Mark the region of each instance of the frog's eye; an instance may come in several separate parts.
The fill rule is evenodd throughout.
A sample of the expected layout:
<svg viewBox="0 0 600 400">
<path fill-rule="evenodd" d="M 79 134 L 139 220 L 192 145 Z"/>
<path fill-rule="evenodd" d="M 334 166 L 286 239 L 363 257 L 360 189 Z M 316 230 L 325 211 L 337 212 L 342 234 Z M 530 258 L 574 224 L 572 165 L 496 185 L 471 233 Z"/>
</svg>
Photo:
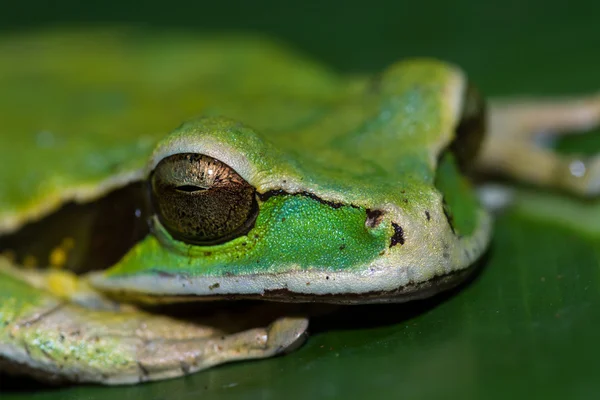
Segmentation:
<svg viewBox="0 0 600 400">
<path fill-rule="evenodd" d="M 474 86 L 468 85 L 464 93 L 461 117 L 456 129 L 455 139 L 451 145 L 451 149 L 455 156 L 462 171 L 468 173 L 472 166 L 475 164 L 474 161 L 478 154 L 484 137 L 486 120 L 485 116 L 485 103 L 483 98 Z"/>
<path fill-rule="evenodd" d="M 220 161 L 205 155 L 186 153 L 170 156 L 160 161 L 151 176 L 151 193 L 154 209 L 163 227 L 176 239 L 192 244 L 207 245 L 221 243 L 247 233 L 254 223 L 258 210 L 254 188 L 231 168 Z"/>
</svg>

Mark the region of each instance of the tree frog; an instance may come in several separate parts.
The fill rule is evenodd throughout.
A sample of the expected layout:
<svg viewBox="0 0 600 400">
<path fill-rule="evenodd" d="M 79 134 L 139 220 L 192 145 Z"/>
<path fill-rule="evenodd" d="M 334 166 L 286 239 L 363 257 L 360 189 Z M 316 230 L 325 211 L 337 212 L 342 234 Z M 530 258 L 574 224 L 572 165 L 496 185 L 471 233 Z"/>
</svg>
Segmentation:
<svg viewBox="0 0 600 400">
<path fill-rule="evenodd" d="M 469 177 L 486 172 L 584 195 L 596 195 L 600 188 L 600 168 L 597 160 L 561 156 L 539 145 L 539 133 L 573 132 L 597 125 L 600 119 L 600 96 L 546 101 L 491 102 L 486 112 L 483 99 L 457 66 L 431 59 L 402 60 L 371 76 L 345 76 L 264 37 L 198 37 L 190 34 L 95 30 L 60 30 L 0 38 L 0 154 L 4 167 L 0 174 L 0 370 L 28 374 L 41 380 L 124 384 L 175 377 L 234 360 L 269 357 L 295 348 L 304 339 L 308 321 L 305 314 L 281 312 L 276 302 L 349 304 L 399 302 L 428 297 L 465 281 L 488 246 L 493 231 L 491 214 L 481 205 Z M 198 307 L 194 320 L 164 311 L 184 301 Z M 239 312 L 215 300 L 265 300 Z"/>
</svg>

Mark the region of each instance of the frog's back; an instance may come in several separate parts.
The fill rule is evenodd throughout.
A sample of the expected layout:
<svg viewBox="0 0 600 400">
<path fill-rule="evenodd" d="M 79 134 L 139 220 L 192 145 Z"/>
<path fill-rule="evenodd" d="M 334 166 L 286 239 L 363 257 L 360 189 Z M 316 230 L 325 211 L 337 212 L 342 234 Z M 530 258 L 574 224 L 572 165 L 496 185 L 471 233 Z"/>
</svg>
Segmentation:
<svg viewBox="0 0 600 400">
<path fill-rule="evenodd" d="M 132 30 L 51 31 L 1 38 L 0 43 L 0 155 L 4 164 L 15 167 L 0 169 L 0 231 L 10 231 L 19 226 L 21 220 L 34 219 L 54 209 L 62 202 L 73 199 L 89 200 L 139 177 L 156 141 L 184 121 L 200 114 L 220 114 L 230 109 L 241 110 L 255 120 L 271 118 L 271 126 L 288 125 L 313 114 L 337 92 L 338 78 L 323 67 L 274 43 L 259 37 L 237 36 L 205 37 L 182 34 L 154 34 Z M 286 101 L 293 105 L 284 113 L 278 112 Z"/>
</svg>

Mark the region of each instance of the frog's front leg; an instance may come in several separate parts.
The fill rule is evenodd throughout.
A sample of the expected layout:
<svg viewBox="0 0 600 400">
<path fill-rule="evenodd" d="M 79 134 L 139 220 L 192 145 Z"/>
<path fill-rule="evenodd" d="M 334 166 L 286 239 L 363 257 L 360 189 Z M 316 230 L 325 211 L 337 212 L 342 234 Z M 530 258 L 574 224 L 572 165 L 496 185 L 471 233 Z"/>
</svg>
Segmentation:
<svg viewBox="0 0 600 400">
<path fill-rule="evenodd" d="M 551 187 L 582 195 L 593 196 L 600 193 L 600 157 L 579 157 L 571 155 L 561 155 L 549 148 L 543 146 L 544 138 L 588 130 L 600 125 L 600 95 L 564 100 L 491 101 L 487 136 L 478 160 L 478 167 L 486 172 L 505 175 L 538 185 Z"/>
<path fill-rule="evenodd" d="M 264 309 L 251 310 L 250 315 L 232 316 L 216 315 L 198 322 L 151 314 L 131 308 L 108 310 L 90 309 L 34 287 L 20 277 L 19 270 L 9 267 L 0 257 L 0 372 L 26 374 L 41 380 L 56 382 L 72 381 L 111 384 L 134 383 L 180 376 L 226 362 L 238 360 L 269 357 L 289 349 L 303 340 L 308 321 L 305 317 L 280 317 L 265 328 L 255 326 L 261 322 L 245 321 L 253 315 L 258 318 L 264 313 Z"/>
</svg>

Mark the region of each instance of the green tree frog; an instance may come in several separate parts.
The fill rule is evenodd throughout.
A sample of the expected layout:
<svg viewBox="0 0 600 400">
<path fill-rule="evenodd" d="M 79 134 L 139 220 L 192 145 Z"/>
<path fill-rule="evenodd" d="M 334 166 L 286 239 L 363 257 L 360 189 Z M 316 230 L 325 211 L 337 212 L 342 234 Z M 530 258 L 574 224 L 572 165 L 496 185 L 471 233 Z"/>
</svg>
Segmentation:
<svg viewBox="0 0 600 400">
<path fill-rule="evenodd" d="M 487 112 L 481 97 L 458 67 L 432 59 L 401 60 L 373 76 L 345 76 L 269 40 L 237 36 L 201 38 L 192 35 L 93 30 L 85 31 L 51 31 L 0 38 L 0 160 L 0 358 L 0 369 L 55 382 L 137 383 L 188 374 L 223 362 L 272 356 L 295 348 L 305 338 L 307 316 L 283 313 L 271 302 L 259 302 L 243 312 L 227 310 L 221 303 L 199 301 L 243 299 L 347 304 L 400 302 L 427 297 L 455 286 L 469 276 L 491 240 L 493 219 L 480 202 L 468 177 L 483 171 L 583 195 L 595 195 L 600 189 L 599 162 L 562 156 L 540 146 L 537 134 L 584 130 L 600 122 L 600 97 L 547 101 L 491 102 Z M 195 300 L 202 313 L 194 320 L 157 311 L 159 304 Z"/>
</svg>

